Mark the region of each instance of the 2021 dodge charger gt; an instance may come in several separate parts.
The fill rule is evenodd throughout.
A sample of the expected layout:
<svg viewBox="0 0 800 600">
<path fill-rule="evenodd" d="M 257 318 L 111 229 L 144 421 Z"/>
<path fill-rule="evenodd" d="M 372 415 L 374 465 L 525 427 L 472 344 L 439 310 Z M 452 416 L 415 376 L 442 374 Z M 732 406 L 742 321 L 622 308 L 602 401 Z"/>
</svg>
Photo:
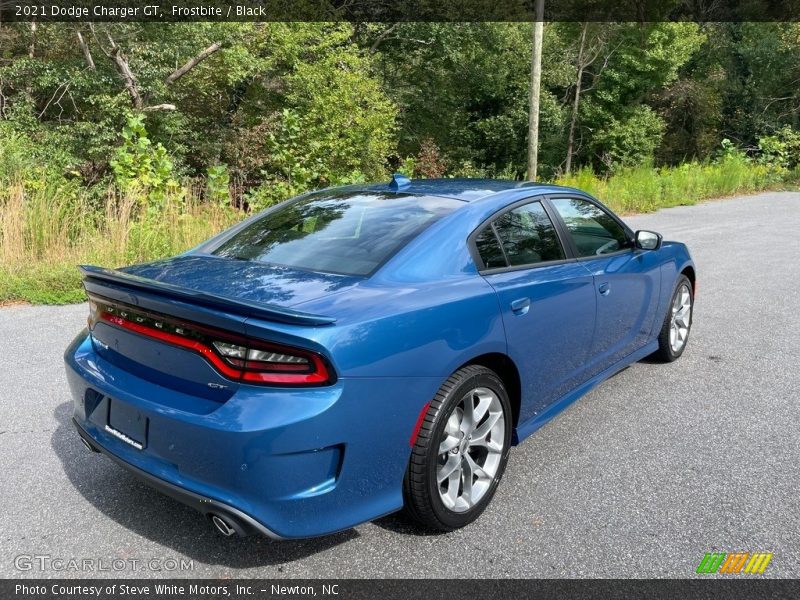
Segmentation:
<svg viewBox="0 0 800 600">
<path fill-rule="evenodd" d="M 401 509 L 429 528 L 446 531 L 469 524 L 488 506 L 513 447 L 602 380 L 649 354 L 671 362 L 684 352 L 692 322 L 695 268 L 686 246 L 647 231 L 634 232 L 598 201 L 579 190 L 541 184 L 484 180 L 409 180 L 397 174 L 389 184 L 338 187 L 305 194 L 256 215 L 180 256 L 116 270 L 82 266 L 90 310 L 88 325 L 64 353 L 77 430 L 86 447 L 105 454 L 162 491 L 202 511 L 224 535 L 260 533 L 276 538 L 297 538 L 332 533 Z"/>
</svg>

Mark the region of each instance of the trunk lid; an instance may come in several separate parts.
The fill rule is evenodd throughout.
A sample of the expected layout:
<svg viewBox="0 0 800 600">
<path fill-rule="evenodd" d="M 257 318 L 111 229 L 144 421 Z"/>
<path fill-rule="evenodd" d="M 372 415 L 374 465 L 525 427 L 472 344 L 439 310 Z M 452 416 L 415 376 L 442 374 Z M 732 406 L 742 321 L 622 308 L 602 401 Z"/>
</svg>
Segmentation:
<svg viewBox="0 0 800 600">
<path fill-rule="evenodd" d="M 305 271 L 277 265 L 205 255 L 186 255 L 124 268 L 122 272 L 163 283 L 243 301 L 263 303 L 287 308 L 333 292 L 353 287 L 362 281 L 361 277 Z"/>
<path fill-rule="evenodd" d="M 233 370 L 225 370 L 229 365 L 213 343 L 214 339 L 249 347 L 248 339 L 262 345 L 273 343 L 279 347 L 268 360 L 289 360 L 281 350 L 281 335 L 269 340 L 270 331 L 253 341 L 252 330 L 245 325 L 250 317 L 263 321 L 307 327 L 328 326 L 335 322 L 333 317 L 294 310 L 291 305 L 357 284 L 358 278 L 304 272 L 262 264 L 209 257 L 187 256 L 117 270 L 83 266 L 84 286 L 90 298 L 92 336 L 97 353 L 112 364 L 136 376 L 189 395 L 224 402 L 239 388 L 241 377 Z M 206 341 L 201 347 L 193 344 L 204 337 Z M 300 353 L 314 363 L 314 355 Z M 192 407 L 175 406 L 187 410 Z"/>
</svg>

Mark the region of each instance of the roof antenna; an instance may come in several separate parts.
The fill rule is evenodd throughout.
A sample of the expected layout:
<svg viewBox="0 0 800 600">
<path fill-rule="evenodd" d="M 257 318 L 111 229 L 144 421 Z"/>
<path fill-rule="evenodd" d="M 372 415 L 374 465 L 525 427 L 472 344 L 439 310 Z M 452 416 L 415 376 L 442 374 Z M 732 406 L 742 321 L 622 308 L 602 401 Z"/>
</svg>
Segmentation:
<svg viewBox="0 0 800 600">
<path fill-rule="evenodd" d="M 411 180 L 407 177 L 399 173 L 394 173 L 391 181 L 389 184 L 390 189 L 396 191 L 407 187 L 411 184 Z"/>
</svg>

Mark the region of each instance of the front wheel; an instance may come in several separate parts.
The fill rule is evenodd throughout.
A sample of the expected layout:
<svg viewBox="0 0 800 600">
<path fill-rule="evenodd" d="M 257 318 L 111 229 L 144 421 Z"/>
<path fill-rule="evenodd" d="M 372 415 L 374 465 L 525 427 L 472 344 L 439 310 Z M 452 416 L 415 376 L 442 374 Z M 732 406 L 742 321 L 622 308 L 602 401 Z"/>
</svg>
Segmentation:
<svg viewBox="0 0 800 600">
<path fill-rule="evenodd" d="M 685 350 L 692 324 L 693 302 L 693 292 L 691 282 L 685 275 L 680 275 L 658 339 L 660 347 L 654 356 L 666 362 L 671 362 L 678 359 Z"/>
<path fill-rule="evenodd" d="M 407 511 L 414 520 L 432 529 L 443 531 L 450 531 L 464 526 L 475 520 L 486 508 L 494 494 L 507 462 L 511 444 L 512 418 L 509 399 L 501 379 L 490 369 L 475 364 L 458 370 L 442 385 L 430 405 L 415 442 L 404 483 L 404 497 Z"/>
</svg>

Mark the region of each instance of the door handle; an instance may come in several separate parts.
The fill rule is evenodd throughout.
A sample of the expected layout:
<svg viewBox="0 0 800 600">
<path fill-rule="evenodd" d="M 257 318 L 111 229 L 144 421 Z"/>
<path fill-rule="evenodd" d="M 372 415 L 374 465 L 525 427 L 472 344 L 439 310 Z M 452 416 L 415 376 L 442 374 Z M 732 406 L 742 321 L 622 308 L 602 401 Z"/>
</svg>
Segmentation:
<svg viewBox="0 0 800 600">
<path fill-rule="evenodd" d="M 609 283 L 605 282 L 599 285 L 598 290 L 601 295 L 605 296 L 609 294 L 610 292 L 610 287 Z"/>
<path fill-rule="evenodd" d="M 529 309 L 531 302 L 529 298 L 521 298 L 515 300 L 511 302 L 510 306 L 513 313 L 519 315 L 523 315 L 527 313 Z"/>
</svg>

